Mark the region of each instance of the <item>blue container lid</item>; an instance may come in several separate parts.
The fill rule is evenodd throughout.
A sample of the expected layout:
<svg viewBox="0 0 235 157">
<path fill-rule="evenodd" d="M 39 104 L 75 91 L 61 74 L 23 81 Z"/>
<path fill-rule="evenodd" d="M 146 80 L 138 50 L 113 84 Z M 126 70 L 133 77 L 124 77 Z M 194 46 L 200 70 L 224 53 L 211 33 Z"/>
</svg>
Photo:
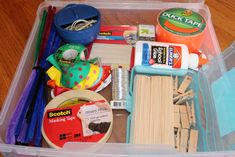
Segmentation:
<svg viewBox="0 0 235 157">
<path fill-rule="evenodd" d="M 71 43 L 77 43 L 81 44 L 86 45 L 93 41 L 95 39 L 99 32 L 100 26 L 100 12 L 95 8 L 91 6 L 83 4 L 69 4 L 58 12 L 55 16 L 54 22 L 57 30 L 60 35 L 64 41 Z M 97 22 L 90 27 L 86 29 L 78 31 L 66 30 L 65 27 L 72 24 L 75 21 L 81 19 L 86 20 L 95 19 Z"/>
<path fill-rule="evenodd" d="M 94 8 L 94 7 L 82 4 L 70 4 L 68 5 L 56 14 L 55 18 L 55 22 L 58 26 L 62 27 L 66 25 L 72 24 L 75 21 L 79 19 L 91 19 L 100 16 L 100 15 L 97 9 Z"/>
</svg>

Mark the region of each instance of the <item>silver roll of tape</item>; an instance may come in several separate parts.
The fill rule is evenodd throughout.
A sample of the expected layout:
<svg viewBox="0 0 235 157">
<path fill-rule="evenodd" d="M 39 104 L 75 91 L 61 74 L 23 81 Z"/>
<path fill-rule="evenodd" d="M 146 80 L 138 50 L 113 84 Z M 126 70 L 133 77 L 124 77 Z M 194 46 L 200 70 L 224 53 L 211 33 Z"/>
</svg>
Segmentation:
<svg viewBox="0 0 235 157">
<path fill-rule="evenodd" d="M 127 69 L 121 68 L 116 68 L 112 70 L 112 99 L 118 101 L 126 100 L 127 94 L 128 94 L 129 86 L 129 71 Z"/>
</svg>

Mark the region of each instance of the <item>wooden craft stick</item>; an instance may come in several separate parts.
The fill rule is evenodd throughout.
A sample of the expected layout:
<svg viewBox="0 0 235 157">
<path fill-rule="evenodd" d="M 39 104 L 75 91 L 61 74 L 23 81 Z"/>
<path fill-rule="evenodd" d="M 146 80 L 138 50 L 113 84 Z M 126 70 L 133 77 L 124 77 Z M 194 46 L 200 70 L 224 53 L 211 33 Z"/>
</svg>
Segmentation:
<svg viewBox="0 0 235 157">
<path fill-rule="evenodd" d="M 165 116 L 166 116 L 165 109 L 166 109 L 165 102 L 165 78 L 164 80 L 161 76 L 161 89 L 160 87 L 161 91 L 161 96 L 162 94 L 161 99 L 161 114 L 159 118 L 160 118 L 160 126 L 161 132 L 160 130 L 161 134 L 161 144 L 162 144 L 166 141 L 165 139 L 167 132 L 165 126 L 166 121 Z"/>
<path fill-rule="evenodd" d="M 188 152 L 196 152 L 197 150 L 198 136 L 198 130 L 195 130 L 191 129 L 190 132 L 189 143 Z"/>
<path fill-rule="evenodd" d="M 179 151 L 182 152 L 187 152 L 188 146 L 188 129 L 181 129 L 180 136 L 180 144 Z"/>
<path fill-rule="evenodd" d="M 135 93 L 134 95 L 135 99 L 134 101 L 135 103 L 133 115 L 133 120 L 133 136 L 132 143 L 137 144 L 148 144 L 149 136 L 148 137 L 149 131 L 149 127 L 150 127 L 148 122 L 150 121 L 149 117 L 150 107 L 150 77 L 143 75 L 136 75 L 135 79 L 135 85 L 134 89 Z"/>
<path fill-rule="evenodd" d="M 141 105 L 141 109 L 140 113 L 141 117 L 141 123 L 143 127 L 142 129 L 141 144 L 150 144 L 150 141 L 151 137 L 149 135 L 150 131 L 150 117 L 149 112 L 150 114 L 150 109 L 151 103 L 150 105 L 151 97 L 151 93 L 150 95 L 151 87 L 151 78 L 149 76 L 145 76 L 142 78 L 144 78 L 141 83 L 142 83 L 142 89 L 144 89 L 145 90 L 141 91 L 141 97 L 143 97 Z"/>
<path fill-rule="evenodd" d="M 173 93 L 173 81 L 172 77 L 166 76 L 153 76 L 151 77 L 143 75 L 136 75 L 134 85 L 134 102 L 133 121 L 131 141 L 135 144 L 164 144 L 171 145 L 174 147 L 175 143 L 174 136 L 174 116 Z M 179 114 L 179 108 L 178 111 Z"/>
<path fill-rule="evenodd" d="M 192 121 L 192 125 L 194 125 L 195 127 L 196 123 L 196 119 L 195 110 L 194 101 L 192 101 L 191 106 L 191 111 Z"/>
<path fill-rule="evenodd" d="M 140 78 L 141 79 L 140 82 L 140 91 L 137 91 L 140 93 L 136 96 L 139 97 L 139 100 L 137 104 L 139 104 L 136 107 L 140 108 L 138 109 L 139 113 L 137 115 L 140 117 L 138 122 L 137 120 L 134 124 L 138 126 L 138 130 L 137 134 L 138 132 L 137 136 L 138 140 L 136 144 L 142 144 L 143 140 L 142 142 L 142 139 L 144 135 L 143 131 L 144 125 L 144 121 L 142 117 L 144 112 L 143 113 L 144 105 L 143 107 L 144 103 L 143 105 L 144 100 L 143 93 L 145 90 L 145 86 L 144 88 L 143 83 L 145 79 L 143 75 L 141 75 Z"/>
<path fill-rule="evenodd" d="M 182 127 L 182 128 L 189 129 L 190 128 L 188 116 L 187 112 L 186 105 L 180 105 L 180 116 Z"/>
<path fill-rule="evenodd" d="M 174 127 L 179 128 L 181 127 L 180 118 L 180 106 L 178 105 L 174 105 Z"/>
<path fill-rule="evenodd" d="M 173 87 L 173 92 L 174 96 L 177 96 L 178 94 L 177 89 L 178 91 L 178 76 L 175 76 Z"/>
<path fill-rule="evenodd" d="M 139 104 L 141 97 L 140 99 L 141 83 L 142 82 L 141 79 L 142 79 L 141 75 L 137 75 L 135 76 L 134 85 L 134 107 L 132 125 L 133 123 L 133 130 L 131 130 L 132 134 L 133 134 L 132 139 L 131 138 L 132 143 L 140 143 L 139 138 L 140 124 L 139 126 L 137 122 L 141 119 L 139 118 L 141 118 L 139 114 L 140 114 Z"/>
<path fill-rule="evenodd" d="M 163 76 L 161 77 L 162 81 L 162 104 L 161 102 L 162 111 L 161 111 L 163 115 L 161 116 L 162 120 L 161 121 L 162 135 L 162 144 L 166 144 L 174 146 L 174 115 L 173 96 L 173 88 L 172 84 L 173 82 L 172 77 L 167 76 Z"/>
<path fill-rule="evenodd" d="M 191 106 L 190 105 L 187 100 L 186 102 L 186 106 L 189 120 L 189 124 L 192 125 L 193 125 L 193 123 L 192 120 L 193 122 L 192 117 Z"/>
<path fill-rule="evenodd" d="M 140 111 L 139 116 L 140 114 L 140 121 L 135 123 L 137 123 L 142 127 L 138 128 L 140 129 L 140 133 L 139 136 L 140 140 L 138 144 L 146 144 L 148 132 L 149 127 L 148 129 L 147 123 L 148 125 L 148 115 L 146 111 L 146 104 L 149 103 L 150 99 L 150 78 L 147 76 L 143 75 L 142 77 L 141 84 L 141 89 L 140 93 L 141 100 L 139 105 Z"/>
<path fill-rule="evenodd" d="M 185 92 L 189 86 L 192 80 L 192 77 L 187 75 L 186 77 L 185 75 L 185 77 L 178 90 L 177 89 L 178 93 L 183 94 L 181 93 L 185 93 Z"/>
<path fill-rule="evenodd" d="M 152 110 L 151 115 L 151 122 L 150 127 L 152 124 L 150 135 L 152 137 L 151 144 L 161 144 L 162 139 L 161 132 L 161 117 L 162 109 L 161 100 L 162 96 L 161 87 L 162 82 L 161 81 L 161 77 L 159 76 L 152 76 L 151 79 L 151 106 Z"/>
<path fill-rule="evenodd" d="M 173 97 L 173 89 L 172 85 L 173 81 L 172 75 L 171 77 L 168 77 L 168 82 L 167 86 L 168 84 L 169 93 L 168 97 L 169 97 L 168 101 L 169 105 L 169 115 L 167 116 L 169 119 L 170 125 L 168 127 L 170 132 L 170 136 L 168 136 L 168 139 L 171 145 L 174 146 L 174 112 Z"/>
</svg>

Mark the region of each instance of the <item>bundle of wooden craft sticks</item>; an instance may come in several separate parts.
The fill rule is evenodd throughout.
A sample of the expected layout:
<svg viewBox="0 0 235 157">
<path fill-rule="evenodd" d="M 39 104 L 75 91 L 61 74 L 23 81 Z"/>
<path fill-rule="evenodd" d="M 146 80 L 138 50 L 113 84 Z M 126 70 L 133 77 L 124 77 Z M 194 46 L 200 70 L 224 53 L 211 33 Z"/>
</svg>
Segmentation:
<svg viewBox="0 0 235 157">
<path fill-rule="evenodd" d="M 176 77 L 168 76 L 158 76 L 136 75 L 134 83 L 134 108 L 132 122 L 131 138 L 131 142 L 135 144 L 163 144 L 170 145 L 174 147 L 181 152 L 195 152 L 197 149 L 198 131 L 194 128 L 196 128 L 196 121 L 193 98 L 195 94 L 190 85 L 192 81 L 192 77 L 187 75 L 183 78 L 182 83 L 178 86 L 179 82 L 180 82 L 177 76 Z"/>
</svg>

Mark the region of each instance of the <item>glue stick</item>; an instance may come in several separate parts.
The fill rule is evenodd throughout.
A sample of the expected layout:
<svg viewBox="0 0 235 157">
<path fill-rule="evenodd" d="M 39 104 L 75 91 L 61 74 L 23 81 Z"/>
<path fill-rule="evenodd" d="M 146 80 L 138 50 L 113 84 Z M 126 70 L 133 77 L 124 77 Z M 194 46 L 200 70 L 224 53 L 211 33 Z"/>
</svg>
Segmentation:
<svg viewBox="0 0 235 157">
<path fill-rule="evenodd" d="M 198 54 L 193 53 L 189 53 L 188 47 L 186 45 L 182 44 L 169 43 L 159 42 L 143 41 L 139 41 L 136 43 L 135 56 L 135 65 L 150 66 L 156 68 L 168 68 L 189 69 L 187 68 L 195 69 L 204 64 L 207 62 L 207 59 L 199 56 Z"/>
</svg>

